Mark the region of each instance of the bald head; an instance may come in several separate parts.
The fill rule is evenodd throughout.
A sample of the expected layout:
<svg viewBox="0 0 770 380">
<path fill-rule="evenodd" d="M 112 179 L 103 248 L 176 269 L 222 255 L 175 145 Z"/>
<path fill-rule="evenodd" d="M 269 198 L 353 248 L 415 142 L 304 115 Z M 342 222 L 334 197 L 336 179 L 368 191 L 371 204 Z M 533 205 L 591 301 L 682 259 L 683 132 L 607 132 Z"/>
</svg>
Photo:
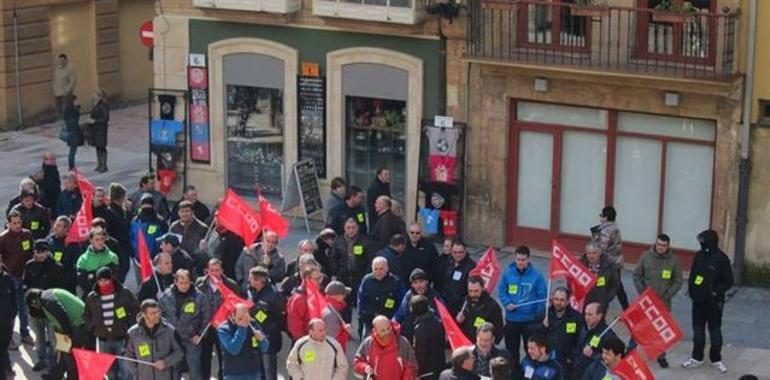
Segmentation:
<svg viewBox="0 0 770 380">
<path fill-rule="evenodd" d="M 326 336 L 326 327 L 325 323 L 322 319 L 318 318 L 314 318 L 309 321 L 308 326 L 309 334 L 310 338 L 316 341 L 323 341 Z"/>
<path fill-rule="evenodd" d="M 372 327 L 375 332 L 381 339 L 386 340 L 390 338 L 392 334 L 392 329 L 390 321 L 387 317 L 382 315 L 378 315 L 373 319 L 372 323 Z"/>
</svg>

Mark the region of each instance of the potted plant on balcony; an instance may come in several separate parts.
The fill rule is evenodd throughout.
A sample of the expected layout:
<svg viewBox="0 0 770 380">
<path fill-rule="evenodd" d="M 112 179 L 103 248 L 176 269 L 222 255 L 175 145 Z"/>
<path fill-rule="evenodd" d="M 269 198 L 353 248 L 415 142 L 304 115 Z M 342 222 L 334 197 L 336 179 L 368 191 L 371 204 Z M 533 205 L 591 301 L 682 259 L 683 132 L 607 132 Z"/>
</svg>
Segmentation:
<svg viewBox="0 0 770 380">
<path fill-rule="evenodd" d="M 571 8 L 571 16 L 596 17 L 601 17 L 607 14 L 609 10 L 607 7 L 607 0 L 577 0 Z"/>
<path fill-rule="evenodd" d="M 662 0 L 654 9 L 652 13 L 652 18 L 653 22 L 672 23 L 684 23 L 690 19 L 697 10 L 690 1 L 668 0 Z"/>
</svg>

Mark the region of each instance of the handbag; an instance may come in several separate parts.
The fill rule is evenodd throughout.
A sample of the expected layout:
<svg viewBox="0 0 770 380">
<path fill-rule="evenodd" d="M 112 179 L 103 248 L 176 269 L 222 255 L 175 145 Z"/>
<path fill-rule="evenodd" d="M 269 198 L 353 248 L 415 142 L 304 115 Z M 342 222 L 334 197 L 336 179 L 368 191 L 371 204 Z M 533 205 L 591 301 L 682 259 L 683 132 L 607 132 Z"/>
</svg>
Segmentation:
<svg viewBox="0 0 770 380">
<path fill-rule="evenodd" d="M 67 128 L 66 126 L 65 126 L 61 128 L 58 135 L 59 139 L 66 143 L 68 143 L 70 138 L 70 132 Z"/>
</svg>

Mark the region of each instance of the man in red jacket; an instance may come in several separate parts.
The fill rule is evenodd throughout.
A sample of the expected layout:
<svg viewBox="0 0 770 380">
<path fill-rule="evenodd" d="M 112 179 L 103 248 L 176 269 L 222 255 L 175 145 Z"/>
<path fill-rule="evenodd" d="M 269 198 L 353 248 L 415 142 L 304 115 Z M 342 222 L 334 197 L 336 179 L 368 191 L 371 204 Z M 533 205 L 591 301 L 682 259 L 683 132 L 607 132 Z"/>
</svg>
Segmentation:
<svg viewBox="0 0 770 380">
<path fill-rule="evenodd" d="M 22 216 L 18 211 L 12 210 L 7 217 L 7 229 L 0 233 L 0 261 L 6 268 L 14 284 L 15 292 L 15 297 L 20 324 L 21 341 L 26 344 L 30 344 L 35 343 L 31 337 L 28 326 L 28 317 L 22 281 L 22 277 L 25 269 L 26 262 L 32 258 L 33 241 L 31 232 L 29 230 L 22 228 Z"/>
<path fill-rule="evenodd" d="M 293 293 L 287 302 L 286 310 L 287 312 L 287 325 L 289 333 L 294 343 L 308 333 L 308 324 L 311 319 L 307 307 L 307 293 L 304 285 L 305 281 L 315 281 L 318 288 L 320 289 L 322 280 L 322 274 L 319 266 L 309 266 L 302 270 L 301 277 L 304 284 L 294 289 Z"/>
<path fill-rule="evenodd" d="M 365 376 L 370 373 L 378 380 L 415 380 L 417 363 L 414 351 L 408 341 L 400 335 L 400 326 L 395 322 L 391 322 L 387 317 L 380 315 L 372 320 L 372 335 L 363 340 L 356 353 L 354 360 L 355 371 L 358 375 Z"/>
</svg>

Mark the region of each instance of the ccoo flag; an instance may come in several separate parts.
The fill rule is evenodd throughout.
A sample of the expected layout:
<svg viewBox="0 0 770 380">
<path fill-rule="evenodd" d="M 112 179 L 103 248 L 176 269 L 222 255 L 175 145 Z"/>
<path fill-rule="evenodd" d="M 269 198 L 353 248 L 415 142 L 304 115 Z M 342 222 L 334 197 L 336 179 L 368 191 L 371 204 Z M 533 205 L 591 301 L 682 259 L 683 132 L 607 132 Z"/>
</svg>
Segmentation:
<svg viewBox="0 0 770 380">
<path fill-rule="evenodd" d="M 79 378 L 82 380 L 103 380 L 116 359 L 116 356 L 110 354 L 100 353 L 92 351 L 75 348 L 72 348 L 71 352 L 76 364 Z"/>
<path fill-rule="evenodd" d="M 499 263 L 496 257 L 496 252 L 493 247 L 489 247 L 484 255 L 479 260 L 476 267 L 468 273 L 471 275 L 480 275 L 484 280 L 485 287 L 488 293 L 492 294 L 495 289 L 501 273 Z"/>
<path fill-rule="evenodd" d="M 92 199 L 92 192 L 85 193 L 82 205 L 75 218 L 65 239 L 65 244 L 74 243 L 79 243 L 89 238 L 91 223 L 93 219 L 91 199 Z"/>
<path fill-rule="evenodd" d="M 624 380 L 655 380 L 654 376 L 649 368 L 635 350 L 631 350 L 611 371 L 615 374 L 619 376 Z"/>
<path fill-rule="evenodd" d="M 242 237 L 246 245 L 253 244 L 260 233 L 263 227 L 260 215 L 246 202 L 239 197 L 232 189 L 228 189 L 219 209 L 216 215 L 216 222 L 234 233 Z"/>
<path fill-rule="evenodd" d="M 261 221 L 265 228 L 273 231 L 281 237 L 286 237 L 289 232 L 289 223 L 262 195 L 258 195 L 260 210 Z"/>
<path fill-rule="evenodd" d="M 457 325 L 454 319 L 441 301 L 436 297 L 435 302 L 440 318 L 445 330 L 447 339 L 448 339 L 452 350 L 461 347 L 468 346 L 472 346 L 473 344 Z"/>
<path fill-rule="evenodd" d="M 549 278 L 565 277 L 569 286 L 573 293 L 571 301 L 572 307 L 578 310 L 583 310 L 584 303 L 587 296 L 597 281 L 597 277 L 572 254 L 567 248 L 560 244 L 557 240 L 552 240 L 552 256 L 549 274 Z"/>
<path fill-rule="evenodd" d="M 643 349 L 648 359 L 653 360 L 678 343 L 683 339 L 683 334 L 676 321 L 652 289 L 648 288 L 618 317 L 627 325 L 633 338 Z"/>
</svg>

